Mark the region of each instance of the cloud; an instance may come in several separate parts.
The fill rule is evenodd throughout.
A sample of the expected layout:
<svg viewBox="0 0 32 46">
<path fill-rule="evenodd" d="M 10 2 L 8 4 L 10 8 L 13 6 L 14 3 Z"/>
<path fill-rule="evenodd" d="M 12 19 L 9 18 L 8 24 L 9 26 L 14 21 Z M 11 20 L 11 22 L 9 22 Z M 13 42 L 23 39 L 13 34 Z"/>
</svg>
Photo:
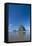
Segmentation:
<svg viewBox="0 0 32 46">
<path fill-rule="evenodd" d="M 12 24 L 9 24 L 8 28 L 8 32 L 12 32 L 13 28 L 12 29 Z"/>
<path fill-rule="evenodd" d="M 19 31 L 18 30 L 18 26 L 14 26 L 13 24 L 9 24 L 8 30 L 9 32 L 13 32 L 13 30 Z"/>
<path fill-rule="evenodd" d="M 25 25 L 25 29 L 28 30 L 30 30 L 30 25 Z"/>
</svg>

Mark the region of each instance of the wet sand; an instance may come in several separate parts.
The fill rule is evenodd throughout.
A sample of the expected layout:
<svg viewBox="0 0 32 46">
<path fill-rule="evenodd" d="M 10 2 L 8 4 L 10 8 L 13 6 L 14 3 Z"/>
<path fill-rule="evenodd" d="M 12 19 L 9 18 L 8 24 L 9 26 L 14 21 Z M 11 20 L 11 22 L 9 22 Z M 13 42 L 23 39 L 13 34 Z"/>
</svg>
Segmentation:
<svg viewBox="0 0 32 46">
<path fill-rule="evenodd" d="M 8 42 L 17 41 L 29 41 L 30 39 L 30 35 L 25 34 L 27 33 L 23 34 L 23 32 L 19 31 L 15 32 L 9 32 L 8 35 L 9 33 L 8 38 Z"/>
</svg>

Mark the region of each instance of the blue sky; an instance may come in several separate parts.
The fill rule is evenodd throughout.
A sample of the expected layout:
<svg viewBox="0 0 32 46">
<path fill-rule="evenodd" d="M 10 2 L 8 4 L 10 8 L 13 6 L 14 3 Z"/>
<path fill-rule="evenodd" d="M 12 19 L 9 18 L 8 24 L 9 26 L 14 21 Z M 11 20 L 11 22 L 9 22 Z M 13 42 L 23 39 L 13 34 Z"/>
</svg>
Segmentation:
<svg viewBox="0 0 32 46">
<path fill-rule="evenodd" d="M 30 11 L 30 6 L 26 5 L 28 6 L 24 5 L 9 5 L 9 31 L 13 31 L 14 29 L 18 30 L 19 26 L 20 25 L 24 25 L 27 30 L 31 29 L 30 28 L 29 24 L 30 26 L 30 13 L 29 15 Z"/>
</svg>

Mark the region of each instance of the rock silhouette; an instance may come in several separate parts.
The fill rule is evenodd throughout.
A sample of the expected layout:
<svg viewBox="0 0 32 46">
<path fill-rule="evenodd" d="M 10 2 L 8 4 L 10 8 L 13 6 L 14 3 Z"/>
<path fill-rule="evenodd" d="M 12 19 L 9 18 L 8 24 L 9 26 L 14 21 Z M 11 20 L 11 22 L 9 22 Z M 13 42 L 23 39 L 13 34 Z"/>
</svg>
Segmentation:
<svg viewBox="0 0 32 46">
<path fill-rule="evenodd" d="M 25 30 L 26 30 L 24 26 L 22 25 L 20 25 L 19 30 L 19 38 L 22 42 L 24 40 Z"/>
</svg>

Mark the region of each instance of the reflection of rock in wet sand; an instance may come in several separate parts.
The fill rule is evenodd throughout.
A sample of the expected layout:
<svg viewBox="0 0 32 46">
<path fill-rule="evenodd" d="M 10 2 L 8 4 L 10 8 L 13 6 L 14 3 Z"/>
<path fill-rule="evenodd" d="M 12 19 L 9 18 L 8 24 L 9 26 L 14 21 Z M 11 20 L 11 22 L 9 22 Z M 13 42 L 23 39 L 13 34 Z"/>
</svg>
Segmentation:
<svg viewBox="0 0 32 46">
<path fill-rule="evenodd" d="M 24 26 L 21 25 L 19 28 L 19 39 L 22 41 L 24 41 L 24 37 L 25 31 L 24 33 L 25 29 Z"/>
<path fill-rule="evenodd" d="M 8 40 L 9 42 L 14 41 L 25 41 L 26 39 L 25 40 L 26 36 L 25 37 L 26 33 L 25 35 L 26 28 L 25 30 L 24 26 L 21 25 L 18 30 L 19 31 L 13 30 L 15 32 L 9 32 L 9 37 L 8 35 L 9 39 Z M 27 39 L 28 41 L 30 40 L 28 39 Z M 28 37 L 29 37 L 29 36 L 28 35 Z"/>
</svg>

